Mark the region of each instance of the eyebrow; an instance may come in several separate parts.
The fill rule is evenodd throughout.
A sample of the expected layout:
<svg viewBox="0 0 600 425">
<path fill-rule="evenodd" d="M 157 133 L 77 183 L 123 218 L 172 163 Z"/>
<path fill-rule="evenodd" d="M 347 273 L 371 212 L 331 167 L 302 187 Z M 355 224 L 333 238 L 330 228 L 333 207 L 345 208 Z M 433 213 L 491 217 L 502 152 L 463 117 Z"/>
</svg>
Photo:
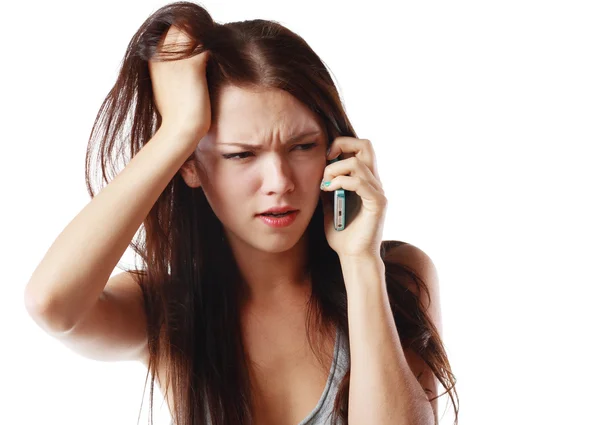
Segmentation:
<svg viewBox="0 0 600 425">
<path fill-rule="evenodd" d="M 286 144 L 290 144 L 303 139 L 309 136 L 314 136 L 323 134 L 321 130 L 313 131 L 309 131 L 294 135 L 287 140 Z M 234 142 L 228 143 L 220 143 L 217 145 L 237 146 L 246 149 L 259 149 L 263 146 L 259 145 L 249 144 Z"/>
</svg>

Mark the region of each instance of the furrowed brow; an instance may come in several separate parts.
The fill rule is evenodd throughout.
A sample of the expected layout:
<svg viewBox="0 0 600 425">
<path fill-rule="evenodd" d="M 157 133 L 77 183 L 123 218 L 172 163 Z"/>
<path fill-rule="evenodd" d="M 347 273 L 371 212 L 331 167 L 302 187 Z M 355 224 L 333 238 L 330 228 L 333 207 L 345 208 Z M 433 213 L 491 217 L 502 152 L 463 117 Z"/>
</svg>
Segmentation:
<svg viewBox="0 0 600 425">
<path fill-rule="evenodd" d="M 316 131 L 311 131 L 305 132 L 295 135 L 291 137 L 287 140 L 286 144 L 290 144 L 306 138 L 310 136 L 316 136 L 321 134 L 320 130 Z M 261 145 L 257 145 L 249 144 L 234 142 L 228 143 L 220 143 L 220 145 L 235 146 L 240 147 L 244 149 L 256 150 L 261 148 Z"/>
</svg>

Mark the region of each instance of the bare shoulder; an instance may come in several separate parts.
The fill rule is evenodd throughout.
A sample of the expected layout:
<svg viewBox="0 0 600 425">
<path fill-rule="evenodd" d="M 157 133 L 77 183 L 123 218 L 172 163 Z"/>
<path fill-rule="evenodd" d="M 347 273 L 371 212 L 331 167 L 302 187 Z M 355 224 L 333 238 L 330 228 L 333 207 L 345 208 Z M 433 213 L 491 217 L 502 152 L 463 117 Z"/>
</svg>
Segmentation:
<svg viewBox="0 0 600 425">
<path fill-rule="evenodd" d="M 67 347 L 85 357 L 96 360 L 105 361 L 139 361 L 147 365 L 149 355 L 147 344 L 146 317 L 143 301 L 142 291 L 137 282 L 135 274 L 130 272 L 122 272 L 111 277 L 108 281 L 101 295 L 97 301 L 84 317 L 69 331 L 55 336 Z"/>
<path fill-rule="evenodd" d="M 384 249 L 384 261 L 393 264 L 398 264 L 411 270 L 426 286 L 430 296 L 428 299 L 423 290 L 419 294 L 421 302 L 441 338 L 442 335 L 442 323 L 438 276 L 436 267 L 430 257 L 420 248 L 405 242 L 393 241 L 385 241 L 383 245 Z M 433 373 L 421 356 L 411 349 L 405 349 L 405 356 L 410 367 L 431 403 L 435 415 L 437 416 L 437 399 L 431 400 L 438 396 L 437 381 Z M 408 288 L 417 295 L 416 283 Z"/>
<path fill-rule="evenodd" d="M 427 299 L 424 293 L 420 293 L 423 302 L 432 316 L 439 318 L 440 314 L 439 295 L 439 282 L 437 270 L 430 256 L 421 249 L 407 242 L 395 241 L 384 241 L 383 246 L 384 247 L 383 254 L 384 261 L 391 263 L 400 265 L 409 269 L 425 284 L 431 296 L 431 300 Z M 408 288 L 415 293 L 417 293 L 416 284 Z"/>
</svg>

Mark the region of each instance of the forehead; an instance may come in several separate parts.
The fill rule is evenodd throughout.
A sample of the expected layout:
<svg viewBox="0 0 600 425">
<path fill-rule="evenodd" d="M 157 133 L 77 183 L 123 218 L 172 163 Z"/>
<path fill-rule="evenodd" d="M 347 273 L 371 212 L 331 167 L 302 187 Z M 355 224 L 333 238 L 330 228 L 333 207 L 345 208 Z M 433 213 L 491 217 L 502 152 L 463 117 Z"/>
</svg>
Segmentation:
<svg viewBox="0 0 600 425">
<path fill-rule="evenodd" d="M 306 130 L 320 130 L 319 120 L 316 114 L 286 91 L 275 89 L 265 89 L 258 91 L 231 86 L 226 86 L 220 93 L 215 125 L 218 141 L 240 141 L 260 143 L 264 140 L 279 139 L 284 139 Z"/>
</svg>

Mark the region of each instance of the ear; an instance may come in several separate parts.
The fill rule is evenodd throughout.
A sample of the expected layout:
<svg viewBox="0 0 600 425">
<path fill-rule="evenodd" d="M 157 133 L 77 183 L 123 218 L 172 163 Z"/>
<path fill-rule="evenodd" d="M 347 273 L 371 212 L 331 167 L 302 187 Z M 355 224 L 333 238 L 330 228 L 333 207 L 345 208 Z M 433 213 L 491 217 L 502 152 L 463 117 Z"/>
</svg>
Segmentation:
<svg viewBox="0 0 600 425">
<path fill-rule="evenodd" d="M 201 187 L 201 181 L 200 177 L 199 172 L 200 171 L 195 164 L 193 159 L 186 161 L 181 167 L 179 171 L 180 174 L 187 185 L 192 188 L 196 188 Z"/>
</svg>

